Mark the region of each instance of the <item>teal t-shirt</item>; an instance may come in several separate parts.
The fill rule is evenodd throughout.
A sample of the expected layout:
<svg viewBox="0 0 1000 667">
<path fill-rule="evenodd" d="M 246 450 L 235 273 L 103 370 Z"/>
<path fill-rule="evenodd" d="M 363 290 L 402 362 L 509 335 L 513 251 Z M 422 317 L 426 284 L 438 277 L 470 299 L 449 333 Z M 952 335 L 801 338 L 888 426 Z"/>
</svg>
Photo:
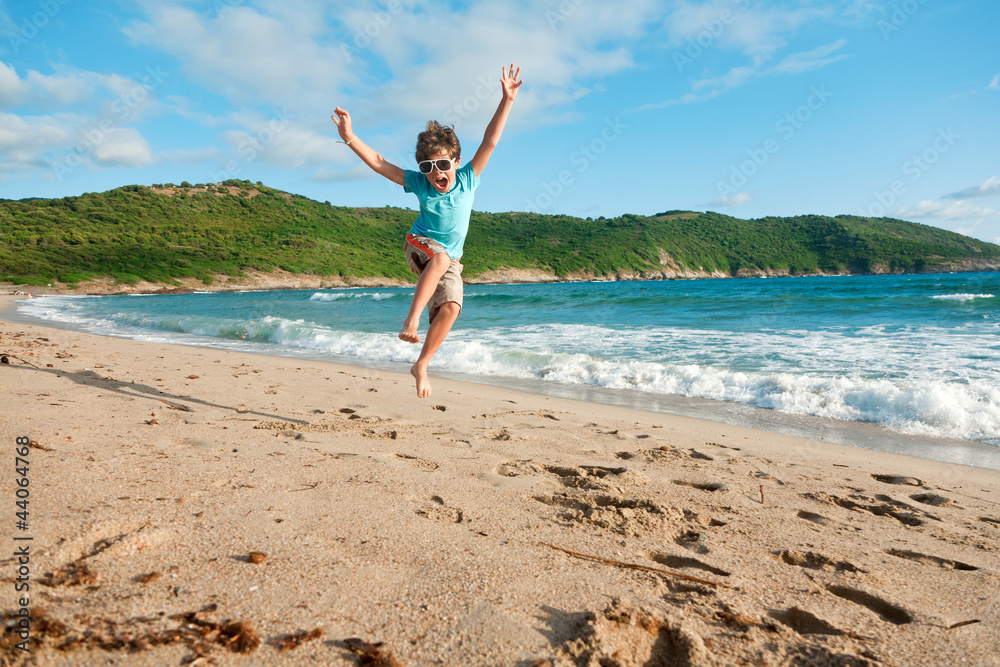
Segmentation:
<svg viewBox="0 0 1000 667">
<path fill-rule="evenodd" d="M 420 212 L 410 231 L 413 235 L 429 237 L 440 244 L 452 259 L 457 259 L 462 256 L 474 198 L 474 193 L 480 181 L 470 163 L 459 168 L 455 174 L 455 181 L 451 190 L 446 193 L 441 193 L 431 185 L 426 176 L 416 171 L 404 170 L 404 192 L 413 193 L 418 197 Z"/>
</svg>

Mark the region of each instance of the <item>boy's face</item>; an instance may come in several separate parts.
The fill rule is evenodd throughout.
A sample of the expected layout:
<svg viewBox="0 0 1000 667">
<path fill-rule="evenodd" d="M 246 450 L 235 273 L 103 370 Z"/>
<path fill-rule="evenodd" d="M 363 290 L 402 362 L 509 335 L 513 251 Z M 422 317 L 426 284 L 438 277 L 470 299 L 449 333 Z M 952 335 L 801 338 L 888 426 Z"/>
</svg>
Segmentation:
<svg viewBox="0 0 1000 667">
<path fill-rule="evenodd" d="M 432 186 L 438 191 L 442 193 L 448 193 L 452 188 L 455 181 L 455 172 L 458 167 L 460 162 L 460 158 L 456 158 L 452 164 L 452 168 L 444 172 L 439 171 L 435 165 L 431 172 L 425 175 Z M 449 159 L 453 157 L 447 149 L 442 149 L 424 159 L 428 160 Z"/>
</svg>

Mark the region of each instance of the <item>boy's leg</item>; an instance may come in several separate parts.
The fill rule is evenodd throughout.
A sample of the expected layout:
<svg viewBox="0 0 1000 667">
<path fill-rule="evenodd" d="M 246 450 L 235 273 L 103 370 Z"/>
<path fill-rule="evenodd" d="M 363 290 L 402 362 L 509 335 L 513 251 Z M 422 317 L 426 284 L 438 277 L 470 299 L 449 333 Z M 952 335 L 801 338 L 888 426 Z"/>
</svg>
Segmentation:
<svg viewBox="0 0 1000 667">
<path fill-rule="evenodd" d="M 439 307 L 435 316 L 429 327 L 420 356 L 417 361 L 411 368 L 411 373 L 416 379 L 417 394 L 419 398 L 428 398 L 431 393 L 431 386 L 427 372 L 427 368 L 431 359 L 445 339 L 461 311 L 461 306 L 455 302 L 446 302 Z"/>
<path fill-rule="evenodd" d="M 419 275 L 409 312 L 404 322 L 399 338 L 407 342 L 416 343 L 420 342 L 418 332 L 421 315 L 433 296 L 441 279 L 451 266 L 451 260 L 446 252 L 439 252 L 431 257 L 424 265 Z"/>
</svg>

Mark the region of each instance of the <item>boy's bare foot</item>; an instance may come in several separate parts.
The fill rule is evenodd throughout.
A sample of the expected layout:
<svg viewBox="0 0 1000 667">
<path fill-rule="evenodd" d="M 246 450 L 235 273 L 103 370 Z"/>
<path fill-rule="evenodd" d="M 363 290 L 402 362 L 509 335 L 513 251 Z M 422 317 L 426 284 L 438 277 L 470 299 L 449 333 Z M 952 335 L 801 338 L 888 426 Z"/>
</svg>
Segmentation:
<svg viewBox="0 0 1000 667">
<path fill-rule="evenodd" d="M 431 394 L 431 387 L 429 378 L 426 371 L 426 367 L 418 364 L 414 364 L 410 371 L 416 380 L 416 384 L 417 394 L 419 398 L 428 398 Z"/>
<path fill-rule="evenodd" d="M 398 336 L 403 341 L 416 344 L 420 342 L 420 338 L 417 332 L 417 326 L 413 326 L 411 327 L 404 323 L 404 327 L 401 331 Z"/>
</svg>

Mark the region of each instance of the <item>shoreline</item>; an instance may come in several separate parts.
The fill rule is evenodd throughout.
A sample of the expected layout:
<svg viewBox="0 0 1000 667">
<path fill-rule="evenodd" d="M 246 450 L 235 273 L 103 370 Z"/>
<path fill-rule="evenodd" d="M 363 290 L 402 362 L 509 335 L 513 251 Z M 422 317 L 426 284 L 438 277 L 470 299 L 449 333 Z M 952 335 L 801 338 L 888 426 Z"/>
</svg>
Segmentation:
<svg viewBox="0 0 1000 667">
<path fill-rule="evenodd" d="M 1000 471 L 1000 447 L 975 440 L 906 434 L 878 424 L 791 413 L 744 404 L 712 399 L 604 388 L 587 385 L 561 384 L 521 378 L 468 375 L 434 368 L 434 376 L 476 386 L 509 389 L 542 397 L 560 398 L 634 409 L 641 411 L 700 419 L 715 423 L 761 430 L 773 433 L 881 452 L 900 454 L 928 460 Z M 359 370 L 395 373 L 408 377 L 408 364 L 368 361 L 361 359 L 331 359 L 329 355 L 299 350 L 268 349 L 263 344 L 260 350 L 236 349 L 229 350 L 279 359 L 303 359 L 340 364 Z M 13 299 L 5 302 L 0 294 L 0 316 L 29 325 L 84 332 L 80 325 L 50 321 L 18 314 Z M 165 344 L 204 349 L 227 349 L 224 340 L 215 345 L 177 340 Z M 86 332 L 112 339 L 141 340 L 112 334 Z"/>
<path fill-rule="evenodd" d="M 140 281 L 134 284 L 120 283 L 112 279 L 82 281 L 74 286 L 59 282 L 44 287 L 0 282 L 0 289 L 42 294 L 79 295 L 168 294 L 197 292 L 219 292 L 261 290 L 332 289 L 396 287 L 413 287 L 414 282 L 383 277 L 349 277 L 336 279 L 322 276 L 290 273 L 279 270 L 272 272 L 248 271 L 246 276 L 214 275 L 212 284 L 193 278 L 178 278 L 170 282 L 156 282 Z M 598 275 L 588 272 L 560 276 L 537 269 L 518 269 L 506 267 L 488 271 L 476 277 L 463 279 L 466 285 L 499 285 L 583 282 L 650 281 L 782 278 L 813 278 L 888 275 L 924 275 L 962 273 L 1000 272 L 1000 262 L 984 262 L 977 265 L 969 264 L 936 267 L 934 271 L 905 271 L 879 267 L 869 272 L 810 273 L 792 274 L 785 270 L 741 269 L 734 275 L 716 271 L 711 272 L 669 268 L 659 271 L 635 272 L 619 272 L 608 275 Z"/>
<path fill-rule="evenodd" d="M 539 659 L 561 667 L 593 661 L 632 667 L 670 659 L 699 667 L 758 662 L 861 665 L 998 664 L 993 647 L 1000 638 L 1000 472 L 827 443 L 703 420 L 435 378 L 432 398 L 418 401 L 408 375 L 319 361 L 130 340 L 11 321 L 0 312 L 0 349 L 15 357 L 0 367 L 0 388 L 5 409 L 0 438 L 30 437 L 32 572 L 33 656 L 40 664 L 65 665 L 126 659 L 133 665 L 173 664 L 204 654 L 218 664 L 358 664 L 347 638 L 359 637 L 405 665 L 525 665 Z M 16 489 L 13 464 L 0 473 L 2 488 Z M 240 640 L 224 641 L 226 622 L 238 623 Z M 13 592 L 0 608 L 12 614 Z"/>
</svg>

